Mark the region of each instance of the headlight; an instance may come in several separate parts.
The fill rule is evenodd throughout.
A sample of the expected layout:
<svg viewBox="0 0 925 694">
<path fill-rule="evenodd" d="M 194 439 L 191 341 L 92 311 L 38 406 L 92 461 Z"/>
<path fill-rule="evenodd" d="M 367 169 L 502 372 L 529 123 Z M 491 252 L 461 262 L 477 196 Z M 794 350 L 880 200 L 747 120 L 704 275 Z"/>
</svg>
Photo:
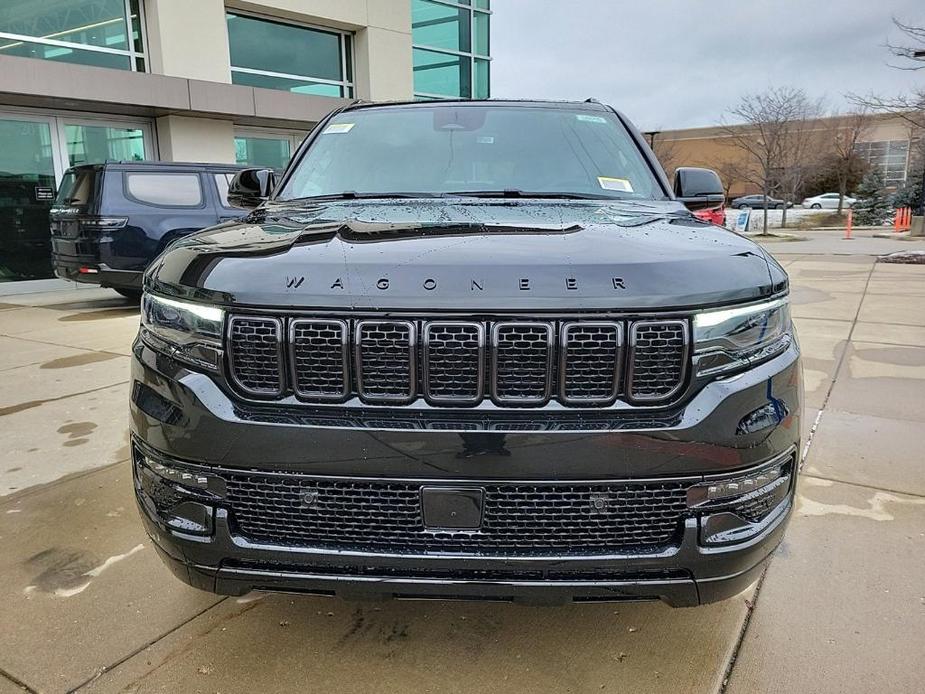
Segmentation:
<svg viewBox="0 0 925 694">
<path fill-rule="evenodd" d="M 695 351 L 700 357 L 698 364 L 698 375 L 710 375 L 750 365 L 780 353 L 788 347 L 793 337 L 789 309 L 789 299 L 785 297 L 757 304 L 697 313 L 694 318 L 694 331 Z"/>
<path fill-rule="evenodd" d="M 152 348 L 190 364 L 215 370 L 221 365 L 221 352 L 224 317 L 224 311 L 216 307 L 179 301 L 145 293 L 142 300 L 141 315 L 141 338 Z"/>
</svg>

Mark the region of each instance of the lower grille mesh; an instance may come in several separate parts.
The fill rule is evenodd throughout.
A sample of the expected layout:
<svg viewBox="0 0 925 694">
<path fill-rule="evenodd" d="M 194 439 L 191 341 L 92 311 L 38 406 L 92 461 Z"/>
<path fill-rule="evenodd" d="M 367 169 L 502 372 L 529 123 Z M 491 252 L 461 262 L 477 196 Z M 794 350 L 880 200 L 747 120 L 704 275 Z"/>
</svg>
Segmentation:
<svg viewBox="0 0 925 694">
<path fill-rule="evenodd" d="M 398 552 L 449 552 L 474 553 L 499 550 L 509 554 L 602 553 L 617 551 L 656 551 L 677 542 L 686 510 L 686 482 L 633 484 L 485 484 L 483 523 L 479 531 L 425 531 L 420 499 L 421 483 L 318 479 L 305 477 L 242 474 L 227 478 L 227 498 L 240 534 L 253 541 L 282 545 Z"/>
</svg>

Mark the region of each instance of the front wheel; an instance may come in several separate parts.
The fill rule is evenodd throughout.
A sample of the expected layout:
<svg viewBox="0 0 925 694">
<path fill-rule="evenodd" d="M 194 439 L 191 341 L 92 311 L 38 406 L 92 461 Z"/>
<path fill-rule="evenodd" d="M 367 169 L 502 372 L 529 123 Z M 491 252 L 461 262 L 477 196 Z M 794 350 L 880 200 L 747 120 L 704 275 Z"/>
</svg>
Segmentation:
<svg viewBox="0 0 925 694">
<path fill-rule="evenodd" d="M 783 209 L 784 206 L 781 204 L 776 204 L 775 206 L 774 204 L 774 209 Z"/>
<path fill-rule="evenodd" d="M 820 203 L 814 203 L 811 205 L 811 209 L 821 209 L 821 207 L 822 207 Z"/>
<path fill-rule="evenodd" d="M 114 288 L 116 292 L 124 297 L 133 303 L 137 303 L 141 301 L 142 291 L 137 289 L 118 288 Z"/>
<path fill-rule="evenodd" d="M 750 209 L 750 206 L 746 204 L 740 204 L 737 208 L 741 210 Z"/>
</svg>

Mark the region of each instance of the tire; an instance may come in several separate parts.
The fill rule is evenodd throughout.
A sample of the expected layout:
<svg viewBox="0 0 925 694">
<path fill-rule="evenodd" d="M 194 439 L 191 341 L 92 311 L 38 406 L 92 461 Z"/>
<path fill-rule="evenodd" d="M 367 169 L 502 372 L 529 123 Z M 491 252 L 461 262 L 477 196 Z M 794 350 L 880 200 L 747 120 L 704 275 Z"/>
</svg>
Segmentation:
<svg viewBox="0 0 925 694">
<path fill-rule="evenodd" d="M 775 204 L 773 208 L 774 209 L 783 209 L 784 205 L 782 204 Z"/>
<path fill-rule="evenodd" d="M 747 204 L 743 204 L 745 203 L 738 205 L 738 209 L 742 210 L 749 209 L 750 209 L 750 206 Z"/>
<path fill-rule="evenodd" d="M 114 288 L 117 293 L 124 297 L 128 300 L 133 303 L 139 303 L 142 295 L 142 291 L 138 289 Z"/>
<path fill-rule="evenodd" d="M 814 203 L 811 205 L 811 209 L 822 209 L 822 207 L 820 203 Z"/>
</svg>

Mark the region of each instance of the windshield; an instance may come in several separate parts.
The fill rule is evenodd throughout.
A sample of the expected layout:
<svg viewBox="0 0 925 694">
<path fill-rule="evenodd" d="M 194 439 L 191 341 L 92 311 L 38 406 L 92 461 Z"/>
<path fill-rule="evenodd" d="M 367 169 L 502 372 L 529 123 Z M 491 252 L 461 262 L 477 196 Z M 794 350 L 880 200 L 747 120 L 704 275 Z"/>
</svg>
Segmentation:
<svg viewBox="0 0 925 694">
<path fill-rule="evenodd" d="M 575 108 L 477 104 L 469 105 L 444 105 L 359 109 L 339 114 L 327 124 L 297 165 L 276 199 L 287 200 L 318 196 L 397 194 L 441 195 L 494 194 L 629 199 L 665 199 L 665 195 L 626 129 L 610 111 Z"/>
</svg>

